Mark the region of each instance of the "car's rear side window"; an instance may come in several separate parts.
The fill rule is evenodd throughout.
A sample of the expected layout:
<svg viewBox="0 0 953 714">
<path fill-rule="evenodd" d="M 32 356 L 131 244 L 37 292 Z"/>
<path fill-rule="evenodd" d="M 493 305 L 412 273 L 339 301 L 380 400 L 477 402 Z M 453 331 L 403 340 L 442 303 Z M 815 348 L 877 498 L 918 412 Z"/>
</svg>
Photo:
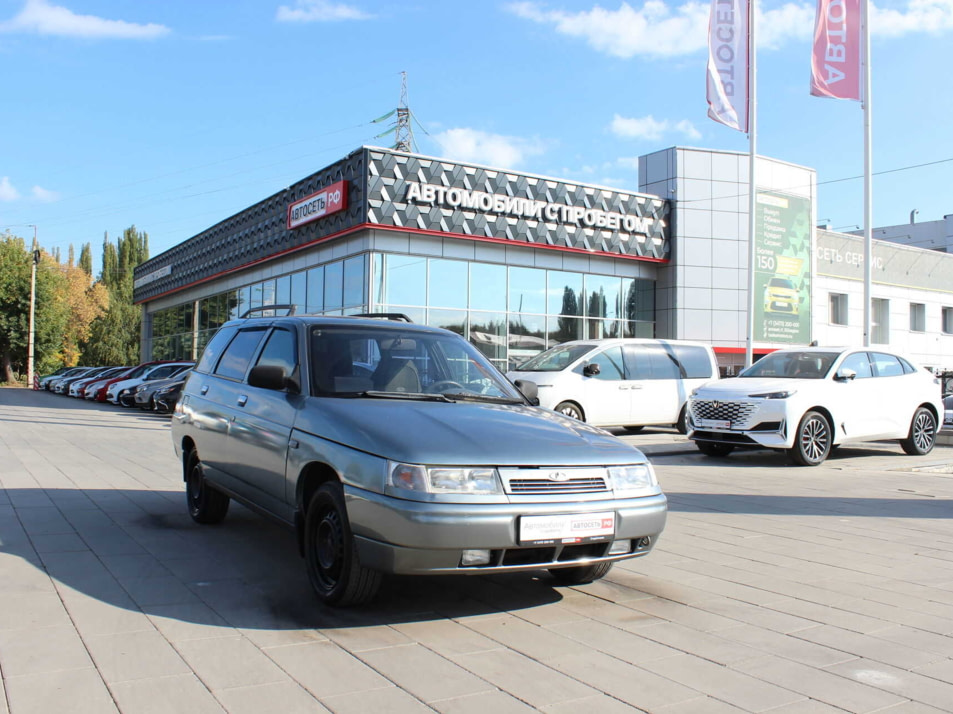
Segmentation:
<svg viewBox="0 0 953 714">
<path fill-rule="evenodd" d="M 249 365 L 265 333 L 265 327 L 240 331 L 228 345 L 219 361 L 214 373 L 219 376 L 231 379 L 242 380 L 246 373 Z"/>
<path fill-rule="evenodd" d="M 871 355 L 877 377 L 883 377 L 898 376 L 902 375 L 904 371 L 899 359 L 896 356 L 882 353 L 871 353 Z"/>
<path fill-rule="evenodd" d="M 671 345 L 679 362 L 683 379 L 711 379 L 713 370 L 712 363 L 707 350 L 703 347 L 691 345 Z"/>
<path fill-rule="evenodd" d="M 219 330 L 212 338 L 206 346 L 198 365 L 195 367 L 195 371 L 206 373 L 211 372 L 228 343 L 237 331 L 237 327 L 227 327 Z"/>
</svg>

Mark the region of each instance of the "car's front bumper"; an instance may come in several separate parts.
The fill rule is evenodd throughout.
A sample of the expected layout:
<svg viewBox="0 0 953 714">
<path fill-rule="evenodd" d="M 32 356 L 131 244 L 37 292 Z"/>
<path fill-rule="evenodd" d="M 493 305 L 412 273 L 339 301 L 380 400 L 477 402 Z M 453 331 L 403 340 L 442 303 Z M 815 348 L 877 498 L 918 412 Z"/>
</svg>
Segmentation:
<svg viewBox="0 0 953 714">
<path fill-rule="evenodd" d="M 776 448 L 792 448 L 794 437 L 789 424 L 790 420 L 786 400 L 775 399 L 712 400 L 692 398 L 689 402 L 688 439 L 737 446 Z"/>
<path fill-rule="evenodd" d="M 619 560 L 645 555 L 652 549 L 665 524 L 668 500 L 661 494 L 637 498 L 558 503 L 450 504 L 402 500 L 347 486 L 345 490 L 351 524 L 361 524 L 354 533 L 362 565 L 385 572 L 403 574 L 479 574 L 551 568 Z M 615 534 L 603 542 L 521 546 L 518 540 L 519 520 L 521 516 L 606 513 L 615 513 Z M 485 565 L 461 566 L 463 550 L 490 550 L 490 562 Z M 612 541 L 631 541 L 628 552 L 607 555 Z"/>
</svg>

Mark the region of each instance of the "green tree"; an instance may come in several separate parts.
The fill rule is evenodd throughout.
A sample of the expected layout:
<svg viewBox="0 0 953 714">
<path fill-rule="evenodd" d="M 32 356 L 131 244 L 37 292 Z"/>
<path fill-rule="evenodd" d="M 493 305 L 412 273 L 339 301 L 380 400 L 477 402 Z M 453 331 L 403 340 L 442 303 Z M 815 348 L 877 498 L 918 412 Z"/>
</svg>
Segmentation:
<svg viewBox="0 0 953 714">
<path fill-rule="evenodd" d="M 23 239 L 6 233 L 0 241 L 0 372 L 4 381 L 11 382 L 16 380 L 15 367 L 20 368 L 25 359 L 28 340 L 28 325 L 30 286 L 30 255 L 26 248 Z"/>
<path fill-rule="evenodd" d="M 84 243 L 81 249 L 79 264 L 80 268 L 92 279 L 93 266 L 93 262 L 90 243 Z"/>
<path fill-rule="evenodd" d="M 82 362 L 89 364 L 133 364 L 139 361 L 141 309 L 133 303 L 133 268 L 148 259 L 148 236 L 131 225 L 115 243 L 109 241 L 108 234 L 104 235 L 103 256 L 103 268 L 99 281 L 109 293 L 108 310 L 91 324 L 89 334 L 83 345 Z"/>
</svg>

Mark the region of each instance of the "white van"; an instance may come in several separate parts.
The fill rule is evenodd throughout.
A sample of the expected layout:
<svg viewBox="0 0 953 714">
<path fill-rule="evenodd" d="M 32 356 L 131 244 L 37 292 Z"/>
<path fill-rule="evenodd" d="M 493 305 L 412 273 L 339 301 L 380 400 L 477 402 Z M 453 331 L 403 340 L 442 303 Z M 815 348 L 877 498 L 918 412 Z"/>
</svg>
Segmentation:
<svg viewBox="0 0 953 714">
<path fill-rule="evenodd" d="M 688 397 L 694 389 L 719 377 L 717 361 L 712 348 L 705 343 L 671 340 L 628 338 L 572 341 L 560 344 L 538 355 L 506 374 L 509 379 L 536 382 L 540 405 L 597 426 L 623 426 L 635 431 L 646 425 L 674 425 L 680 433 L 686 433 L 685 412 Z"/>
</svg>

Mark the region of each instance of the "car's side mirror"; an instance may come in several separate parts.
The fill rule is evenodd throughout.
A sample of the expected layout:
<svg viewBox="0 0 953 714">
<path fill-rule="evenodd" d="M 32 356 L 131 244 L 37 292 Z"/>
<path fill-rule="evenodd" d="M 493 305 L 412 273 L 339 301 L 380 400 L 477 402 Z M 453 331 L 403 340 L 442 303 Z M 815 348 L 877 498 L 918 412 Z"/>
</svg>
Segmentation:
<svg viewBox="0 0 953 714">
<path fill-rule="evenodd" d="M 583 375 L 587 377 L 595 376 L 600 374 L 601 370 L 599 364 L 595 363 L 589 363 L 584 367 L 583 371 Z"/>
<path fill-rule="evenodd" d="M 294 381 L 287 376 L 283 367 L 272 365 L 259 365 L 252 368 L 248 377 L 248 383 L 250 386 L 279 391 L 288 388 L 294 391 L 297 385 Z"/>
<path fill-rule="evenodd" d="M 835 380 L 840 381 L 850 381 L 856 378 L 856 371 L 848 368 L 842 368 L 837 371 L 835 376 Z"/>
<path fill-rule="evenodd" d="M 514 381 L 514 384 L 519 391 L 529 400 L 532 405 L 537 406 L 539 405 L 538 392 L 538 387 L 535 382 L 528 380 L 521 380 L 519 379 Z"/>
</svg>

